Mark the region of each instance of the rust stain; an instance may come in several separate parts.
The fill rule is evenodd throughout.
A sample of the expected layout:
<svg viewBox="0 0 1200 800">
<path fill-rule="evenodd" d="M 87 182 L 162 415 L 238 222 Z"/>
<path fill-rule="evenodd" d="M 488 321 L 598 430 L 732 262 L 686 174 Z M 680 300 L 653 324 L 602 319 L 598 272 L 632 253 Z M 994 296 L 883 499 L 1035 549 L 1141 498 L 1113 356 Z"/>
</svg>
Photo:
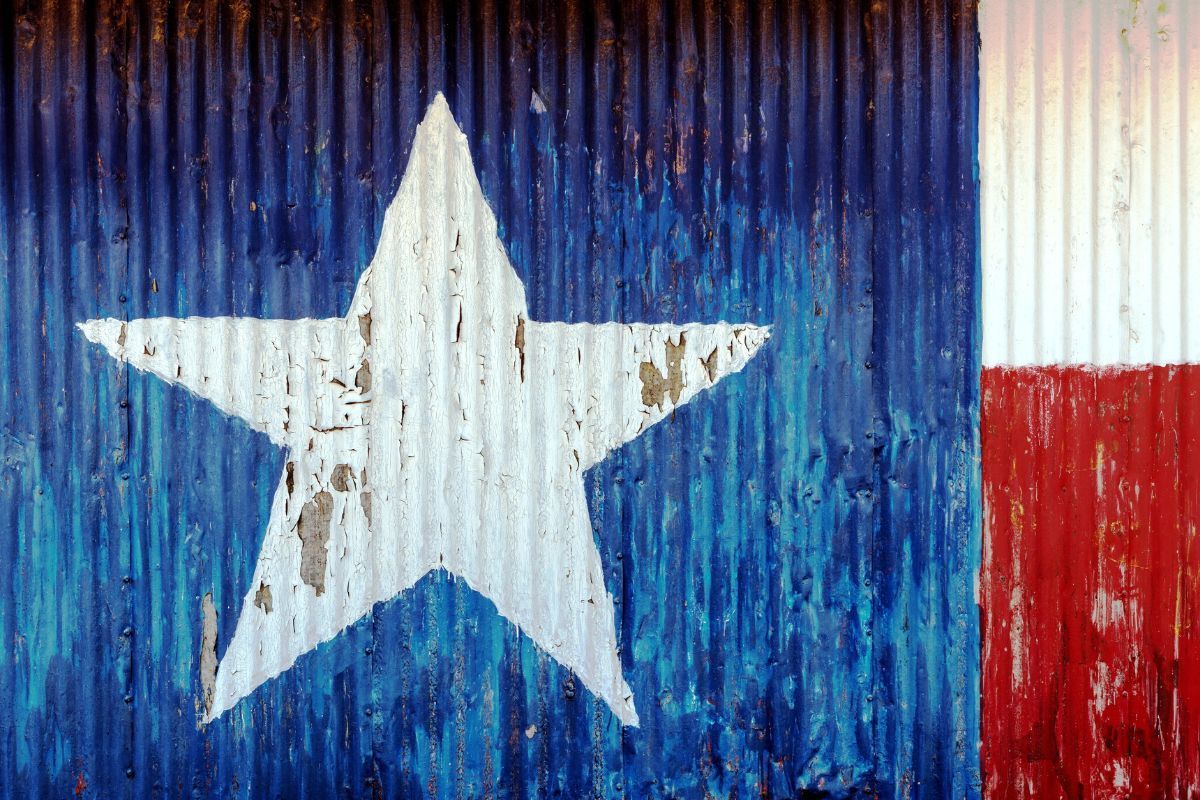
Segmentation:
<svg viewBox="0 0 1200 800">
<path fill-rule="evenodd" d="M 372 320 L 370 312 L 358 316 L 358 322 L 360 335 L 366 345 L 371 345 L 371 332 Z"/>
<path fill-rule="evenodd" d="M 343 492 L 349 491 L 349 479 L 352 473 L 349 466 L 345 464 L 337 464 L 334 469 L 331 476 L 331 485 L 336 491 Z"/>
<path fill-rule="evenodd" d="M 360 501 L 368 526 L 368 530 L 371 530 L 373 523 L 372 491 L 364 490 L 359 493 Z"/>
<path fill-rule="evenodd" d="M 710 383 L 715 382 L 717 378 L 718 360 L 718 348 L 714 348 L 707 358 L 703 359 L 702 363 L 707 373 Z"/>
<path fill-rule="evenodd" d="M 370 391 L 372 384 L 372 374 L 369 361 L 364 359 L 355 377 L 355 385 L 361 392 L 365 393 Z"/>
<path fill-rule="evenodd" d="M 199 668 L 204 708 L 207 713 L 211 708 L 215 693 L 216 674 L 218 662 L 216 653 L 217 643 L 217 614 L 213 600 L 212 593 L 208 592 L 204 596 L 202 602 L 202 637 Z"/>
<path fill-rule="evenodd" d="M 525 379 L 525 321 L 523 317 L 518 316 L 515 334 L 514 344 L 519 353 L 520 365 L 520 372 L 522 383 Z"/>
<path fill-rule="evenodd" d="M 302 544 L 300 575 L 305 584 L 313 588 L 317 596 L 323 595 L 325 590 L 325 578 L 327 559 L 327 544 L 333 507 L 332 494 L 323 491 L 316 494 L 302 509 L 296 530 Z"/>
<path fill-rule="evenodd" d="M 678 403 L 684 387 L 682 362 L 686 349 L 686 339 L 681 332 L 677 346 L 669 341 L 666 344 L 667 372 L 665 376 L 648 360 L 640 365 L 639 375 L 642 382 L 641 400 L 645 406 L 657 406 L 661 409 L 664 403 L 664 396 L 669 395 L 673 405 Z"/>
<path fill-rule="evenodd" d="M 260 586 L 255 594 L 255 606 L 261 609 L 266 613 L 271 613 L 273 609 L 272 595 L 270 586 L 260 582 Z"/>
</svg>

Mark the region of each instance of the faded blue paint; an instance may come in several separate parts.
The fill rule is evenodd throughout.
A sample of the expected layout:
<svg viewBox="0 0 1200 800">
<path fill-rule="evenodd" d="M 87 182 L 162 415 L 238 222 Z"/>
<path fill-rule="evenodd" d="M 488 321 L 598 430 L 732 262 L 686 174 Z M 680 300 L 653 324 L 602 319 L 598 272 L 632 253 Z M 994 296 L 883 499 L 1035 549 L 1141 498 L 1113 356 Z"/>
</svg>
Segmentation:
<svg viewBox="0 0 1200 800">
<path fill-rule="evenodd" d="M 0 7 L 0 261 L 0 798 L 81 794 L 85 797 L 446 795 L 673 796 L 972 796 L 978 794 L 978 624 L 972 586 L 979 555 L 977 407 L 976 42 L 974 11 L 943 2 L 714 5 L 506 3 L 391 11 L 381 3 L 275 11 L 222 4 L 18 3 Z M 535 319 L 575 321 L 744 320 L 775 325 L 772 341 L 748 367 L 588 473 L 591 512 L 618 611 L 618 636 L 643 723 L 629 730 L 459 581 L 436 575 L 387 604 L 207 728 L 198 726 L 201 597 L 212 591 L 226 643 L 254 566 L 283 453 L 203 402 L 115 364 L 71 329 L 85 317 L 178 315 L 331 316 L 344 313 L 404 167 L 416 123 L 439 88 L 462 125 Z M 535 88 L 548 113 L 529 110 Z"/>
</svg>

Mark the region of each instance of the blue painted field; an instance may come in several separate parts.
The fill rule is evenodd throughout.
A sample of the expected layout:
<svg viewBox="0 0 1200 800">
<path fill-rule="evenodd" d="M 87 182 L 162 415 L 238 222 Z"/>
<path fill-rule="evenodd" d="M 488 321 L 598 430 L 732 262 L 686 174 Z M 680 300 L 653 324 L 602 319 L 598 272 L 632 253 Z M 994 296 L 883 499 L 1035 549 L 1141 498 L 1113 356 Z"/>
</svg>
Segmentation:
<svg viewBox="0 0 1200 800">
<path fill-rule="evenodd" d="M 683 3 L 422 3 L 405 11 L 377 3 L 15 2 L 0 9 L 0 798 L 478 796 L 962 797 L 978 795 L 979 629 L 973 586 L 979 559 L 976 37 L 974 10 L 945 2 Z M 430 576 L 205 728 L 200 722 L 201 598 L 212 592 L 222 651 L 247 591 L 284 453 L 204 402 L 113 362 L 72 327 L 84 318 L 207 315 L 295 318 L 341 316 L 370 257 L 419 120 L 441 90 L 463 130 L 535 320 L 772 323 L 773 338 L 750 365 L 587 473 L 590 510 L 616 609 L 625 674 L 637 697 L 642 726 L 623 730 L 609 711 L 461 582 Z"/>
</svg>

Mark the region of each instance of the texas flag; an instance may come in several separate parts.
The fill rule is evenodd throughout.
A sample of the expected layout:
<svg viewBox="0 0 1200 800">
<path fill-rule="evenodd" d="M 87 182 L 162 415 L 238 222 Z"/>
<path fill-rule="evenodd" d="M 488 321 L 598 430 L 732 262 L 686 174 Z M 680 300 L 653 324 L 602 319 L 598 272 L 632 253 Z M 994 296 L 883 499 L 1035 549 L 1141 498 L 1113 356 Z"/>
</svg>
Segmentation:
<svg viewBox="0 0 1200 800">
<path fill-rule="evenodd" d="M 1200 325 L 1189 320 L 1200 286 L 1200 12 L 1186 2 L 858 0 L 483 0 L 471 3 L 310 0 L 8 0 L 0 15 L 0 798 L 580 798 L 1165 798 L 1200 794 L 1200 544 L 1196 544 Z"/>
</svg>

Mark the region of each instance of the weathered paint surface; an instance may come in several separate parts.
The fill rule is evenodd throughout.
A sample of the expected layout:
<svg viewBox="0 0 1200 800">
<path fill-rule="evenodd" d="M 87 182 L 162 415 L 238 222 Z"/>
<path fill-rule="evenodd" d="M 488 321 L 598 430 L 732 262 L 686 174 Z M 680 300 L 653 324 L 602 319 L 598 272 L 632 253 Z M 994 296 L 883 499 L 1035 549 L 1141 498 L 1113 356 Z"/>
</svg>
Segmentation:
<svg viewBox="0 0 1200 800">
<path fill-rule="evenodd" d="M 769 328 L 743 324 L 570 324 L 530 320 L 523 286 L 505 254 L 463 136 L 440 92 L 419 126 L 400 188 L 385 214 L 379 243 L 344 317 L 321 320 L 198 318 L 103 319 L 78 324 L 81 331 L 118 359 L 202 397 L 288 449 L 258 562 L 235 632 L 211 687 L 205 687 L 205 719 L 209 722 L 318 645 L 437 569 L 459 577 L 608 705 L 623 724 L 637 725 L 634 695 L 623 678 L 614 626 L 614 607 L 593 537 L 582 473 L 728 375 L 741 370 L 769 337 Z M 705 357 L 684 358 L 688 344 Z M 269 610 L 260 596 L 274 588 Z"/>
<path fill-rule="evenodd" d="M 1186 798 L 1200 791 L 1200 544 L 1196 541 L 1200 498 L 1200 367 L 990 369 L 984 372 L 983 427 L 986 546 L 982 583 L 985 614 L 983 755 L 990 798 Z"/>
<path fill-rule="evenodd" d="M 1193 362 L 1200 360 L 1200 327 L 1194 320 L 1200 288 L 1200 9 L 1195 2 L 1105 2 L 986 0 L 980 7 L 980 152 L 983 291 L 985 557 L 980 586 L 984 616 L 983 761 L 988 793 L 994 797 L 1066 798 L 1191 797 L 1200 792 L 1200 703 L 1195 632 L 1197 489 L 1195 423 L 1199 411 Z"/>
<path fill-rule="evenodd" d="M 971 796 L 978 791 L 977 439 L 976 27 L 970 8 L 951 3 L 423 4 L 34 3 L 0 3 L 0 447 L 0 796 L 359 796 L 743 796 Z M 252 579 L 279 479 L 305 480 L 275 444 L 180 388 L 114 363 L 72 327 L 78 320 L 183 316 L 325 320 L 346 315 L 410 156 L 416 125 L 439 90 L 463 128 L 505 250 L 525 290 L 531 320 L 627 324 L 735 320 L 773 327 L 755 361 L 583 474 L 589 518 L 613 599 L 623 671 L 638 702 L 640 728 L 629 728 L 465 584 L 437 571 L 312 652 L 214 722 L 204 726 L 205 596 L 212 593 L 218 657 L 230 645 L 245 598 L 279 613 L 279 592 Z M 664 344 L 652 397 L 666 410 L 677 382 Z M 365 515 L 383 513 L 370 495 L 358 498 Z M 353 386 L 379 383 L 374 364 Z"/>
</svg>

